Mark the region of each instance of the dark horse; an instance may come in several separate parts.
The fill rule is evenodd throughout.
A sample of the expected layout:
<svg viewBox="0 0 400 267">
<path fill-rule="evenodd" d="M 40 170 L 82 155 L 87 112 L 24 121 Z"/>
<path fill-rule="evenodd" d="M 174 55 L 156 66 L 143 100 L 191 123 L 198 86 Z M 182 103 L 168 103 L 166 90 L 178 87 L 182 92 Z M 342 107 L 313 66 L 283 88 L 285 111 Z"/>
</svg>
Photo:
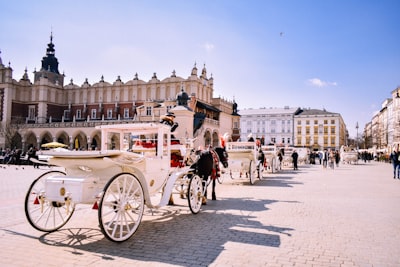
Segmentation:
<svg viewBox="0 0 400 267">
<path fill-rule="evenodd" d="M 213 180 L 212 181 L 212 200 L 216 200 L 215 188 L 217 176 L 218 178 L 220 174 L 219 162 L 221 162 L 224 168 L 228 168 L 228 155 L 224 147 L 216 147 L 214 148 L 210 147 L 209 149 L 196 151 L 198 155 L 198 159 L 190 167 L 195 170 L 196 174 L 202 178 L 204 187 L 208 186 L 209 179 Z M 205 188 L 205 192 L 203 200 L 203 204 L 206 204 L 207 194 L 207 188 Z"/>
</svg>

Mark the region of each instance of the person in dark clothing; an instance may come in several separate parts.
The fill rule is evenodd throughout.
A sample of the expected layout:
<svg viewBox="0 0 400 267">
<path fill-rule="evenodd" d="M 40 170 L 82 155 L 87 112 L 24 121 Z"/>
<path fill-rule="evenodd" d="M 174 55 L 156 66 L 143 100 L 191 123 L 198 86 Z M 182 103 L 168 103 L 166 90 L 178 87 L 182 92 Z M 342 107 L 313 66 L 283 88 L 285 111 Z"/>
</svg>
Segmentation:
<svg viewBox="0 0 400 267">
<path fill-rule="evenodd" d="M 399 153 L 395 148 L 390 155 L 390 159 L 392 163 L 393 169 L 393 178 L 396 179 L 396 172 L 397 174 L 397 178 L 400 179 L 400 167 L 399 158 L 400 154 Z"/>
<path fill-rule="evenodd" d="M 297 167 L 298 161 L 298 152 L 297 154 L 296 150 L 294 150 L 291 156 L 292 156 L 293 162 L 293 164 L 294 170 L 298 170 L 298 165 Z"/>
</svg>

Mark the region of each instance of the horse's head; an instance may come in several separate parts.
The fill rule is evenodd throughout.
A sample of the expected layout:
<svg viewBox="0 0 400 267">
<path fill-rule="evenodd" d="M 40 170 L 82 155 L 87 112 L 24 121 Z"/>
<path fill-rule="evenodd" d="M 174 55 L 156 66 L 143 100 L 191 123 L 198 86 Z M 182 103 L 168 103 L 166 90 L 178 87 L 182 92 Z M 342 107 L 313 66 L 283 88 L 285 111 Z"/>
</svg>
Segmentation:
<svg viewBox="0 0 400 267">
<path fill-rule="evenodd" d="M 213 149 L 217 152 L 220 161 L 223 165 L 225 169 L 226 168 L 228 167 L 228 154 L 225 149 L 224 147 L 217 147 Z"/>
</svg>

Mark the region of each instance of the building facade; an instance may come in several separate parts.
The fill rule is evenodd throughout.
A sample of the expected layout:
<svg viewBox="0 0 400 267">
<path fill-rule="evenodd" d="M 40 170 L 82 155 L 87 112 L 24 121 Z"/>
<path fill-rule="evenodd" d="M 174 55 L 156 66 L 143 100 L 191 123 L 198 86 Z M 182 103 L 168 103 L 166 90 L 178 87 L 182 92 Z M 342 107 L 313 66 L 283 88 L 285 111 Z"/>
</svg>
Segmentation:
<svg viewBox="0 0 400 267">
<path fill-rule="evenodd" d="M 189 77 L 185 79 L 176 75 L 174 70 L 170 77 L 159 80 L 155 72 L 151 79 L 147 82 L 140 79 L 136 73 L 131 81 L 123 82 L 119 77 L 113 82 L 106 82 L 102 76 L 99 81 L 92 84 L 86 79 L 81 86 L 74 84 L 72 78 L 68 84 L 64 84 L 65 75 L 58 72 L 58 60 L 55 55 L 55 46 L 51 35 L 45 55 L 42 60 L 40 71 L 34 71 L 34 78 L 33 83 L 29 78 L 27 71 L 19 81 L 13 79 L 13 70 L 10 65 L 5 66 L 0 58 L 0 147 L 21 148 L 26 151 L 30 146 L 40 147 L 44 143 L 55 141 L 66 144 L 72 149 L 97 149 L 101 139 L 100 132 L 94 126 L 105 124 L 148 122 L 158 122 L 161 116 L 169 112 L 174 112 L 179 126 L 175 135 L 178 139 L 196 138 L 196 145 L 217 145 L 220 136 L 227 132 L 233 137 L 237 136 L 240 128 L 240 117 L 237 113 L 237 106 L 235 102 L 213 97 L 214 89 L 214 80 L 212 76 L 208 77 L 205 65 L 199 73 L 195 63 L 190 73 Z M 116 141 L 112 148 L 118 149 Z"/>
<path fill-rule="evenodd" d="M 294 146 L 293 137 L 293 129 L 294 115 L 301 110 L 298 108 L 283 107 L 285 108 L 271 108 L 249 109 L 240 110 L 241 119 L 240 120 L 241 132 L 240 136 L 241 140 L 246 140 L 248 135 L 252 134 L 253 138 L 257 138 L 264 141 L 264 144 L 276 144 L 288 146 Z"/>
<path fill-rule="evenodd" d="M 391 98 L 386 99 L 382 102 L 381 109 L 377 113 L 373 115 L 370 122 L 365 125 L 363 133 L 361 142 L 363 143 L 363 147 L 367 149 L 371 149 L 376 152 L 380 152 L 388 154 L 392 151 L 393 147 L 400 144 L 400 87 L 398 87 L 391 92 Z"/>
<path fill-rule="evenodd" d="M 329 112 L 325 110 L 311 109 L 304 109 L 294 116 L 294 121 L 295 133 L 294 142 L 296 147 L 307 147 L 315 151 L 318 150 L 328 149 L 339 150 L 342 146 L 346 145 L 346 127 L 342 117 L 339 113 Z"/>
</svg>

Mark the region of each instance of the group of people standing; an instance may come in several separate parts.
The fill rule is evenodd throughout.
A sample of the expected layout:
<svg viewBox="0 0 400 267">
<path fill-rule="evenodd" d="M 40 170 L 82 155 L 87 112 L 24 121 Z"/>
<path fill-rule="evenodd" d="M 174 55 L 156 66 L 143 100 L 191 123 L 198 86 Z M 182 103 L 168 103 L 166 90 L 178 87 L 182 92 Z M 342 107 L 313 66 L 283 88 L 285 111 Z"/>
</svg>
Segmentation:
<svg viewBox="0 0 400 267">
<path fill-rule="evenodd" d="M 322 160 L 323 168 L 327 168 L 329 164 L 330 169 L 334 169 L 335 163 L 337 168 L 339 165 L 340 159 L 340 155 L 339 151 L 330 149 L 329 150 L 325 149 L 321 154 L 323 155 L 319 155 Z"/>
</svg>

